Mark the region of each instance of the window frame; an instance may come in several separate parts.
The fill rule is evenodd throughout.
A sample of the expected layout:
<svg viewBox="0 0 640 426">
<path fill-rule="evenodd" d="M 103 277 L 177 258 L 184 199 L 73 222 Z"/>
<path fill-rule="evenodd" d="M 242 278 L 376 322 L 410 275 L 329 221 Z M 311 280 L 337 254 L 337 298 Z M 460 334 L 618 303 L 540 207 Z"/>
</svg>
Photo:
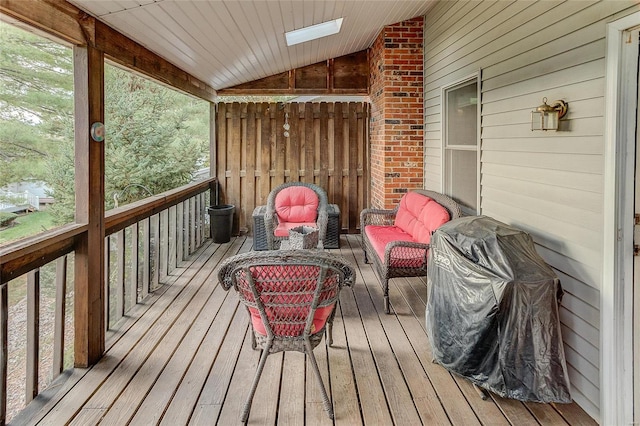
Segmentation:
<svg viewBox="0 0 640 426">
<path fill-rule="evenodd" d="M 481 214 L 481 187 L 480 183 L 481 173 L 481 79 L 481 69 L 475 72 L 441 87 L 441 163 L 441 193 L 454 197 L 449 187 L 451 181 L 450 174 L 450 170 L 447 170 L 447 153 L 450 151 L 476 151 L 476 206 L 475 210 L 461 204 L 460 207 L 464 214 L 475 215 Z M 448 121 L 447 106 L 447 94 L 454 90 L 476 83 L 476 95 L 477 99 L 476 110 L 476 141 L 475 145 L 450 145 L 448 142 L 447 125 Z"/>
</svg>

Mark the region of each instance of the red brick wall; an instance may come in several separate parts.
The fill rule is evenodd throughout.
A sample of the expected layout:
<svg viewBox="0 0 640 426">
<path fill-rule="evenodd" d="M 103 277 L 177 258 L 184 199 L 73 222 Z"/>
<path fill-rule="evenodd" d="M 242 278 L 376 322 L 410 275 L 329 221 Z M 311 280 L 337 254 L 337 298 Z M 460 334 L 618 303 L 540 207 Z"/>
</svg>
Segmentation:
<svg viewBox="0 0 640 426">
<path fill-rule="evenodd" d="M 370 90 L 371 108 L 370 139 L 371 205 L 377 208 L 393 208 L 408 189 L 423 188 L 423 17 L 418 17 L 413 19 L 385 27 L 377 37 L 370 50 Z"/>
</svg>

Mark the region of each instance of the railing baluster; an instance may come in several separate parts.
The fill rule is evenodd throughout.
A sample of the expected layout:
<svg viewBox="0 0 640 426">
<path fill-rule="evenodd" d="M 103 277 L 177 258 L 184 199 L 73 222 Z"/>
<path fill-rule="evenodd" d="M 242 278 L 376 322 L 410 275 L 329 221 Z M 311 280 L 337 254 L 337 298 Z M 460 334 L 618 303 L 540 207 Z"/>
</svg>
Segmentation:
<svg viewBox="0 0 640 426">
<path fill-rule="evenodd" d="M 121 230 L 116 235 L 116 247 L 117 253 L 116 257 L 117 261 L 116 291 L 117 305 L 116 321 L 121 319 L 125 312 L 125 230 Z"/>
<path fill-rule="evenodd" d="M 163 210 L 160 214 L 160 271 L 160 281 L 163 282 L 165 281 L 168 274 L 168 251 L 168 229 L 169 225 L 168 216 L 168 210 Z"/>
<path fill-rule="evenodd" d="M 104 284 L 105 288 L 104 292 L 105 296 L 104 302 L 105 306 L 105 330 L 108 330 L 110 328 L 111 322 L 112 317 L 110 307 L 110 298 L 111 294 L 110 287 L 110 275 L 111 271 L 110 264 L 110 244 L 111 236 L 106 236 L 104 242 L 105 246 L 104 253 L 105 261 L 104 276 Z"/>
<path fill-rule="evenodd" d="M 190 235 L 189 230 L 190 232 L 189 221 L 189 200 L 183 201 L 183 225 L 182 223 L 183 231 L 183 260 L 187 258 L 190 254 L 189 247 Z"/>
<path fill-rule="evenodd" d="M 168 229 L 169 233 L 168 244 L 169 242 L 168 259 L 168 273 L 171 273 L 176 267 L 176 238 L 177 230 L 176 211 L 176 207 L 172 206 L 168 211 L 169 217 L 169 224 Z"/>
<path fill-rule="evenodd" d="M 195 247 L 199 247 L 201 243 L 202 235 L 202 222 L 201 205 L 202 205 L 200 195 L 195 197 L 195 211 L 196 215 L 195 220 L 197 232 L 196 233 L 196 238 Z"/>
<path fill-rule="evenodd" d="M 139 274 L 138 276 L 139 264 L 139 236 L 138 223 L 133 223 L 130 228 L 131 238 L 130 266 L 129 295 L 129 303 L 131 308 L 136 305 L 138 301 L 138 282 Z"/>
<path fill-rule="evenodd" d="M 202 237 L 201 244 L 208 237 L 206 225 L 207 213 L 206 209 L 209 204 L 208 199 L 208 192 L 200 194 L 202 200 L 201 205 L 201 233 Z"/>
<path fill-rule="evenodd" d="M 7 403 L 7 390 L 8 358 L 8 283 L 0 283 L 0 338 L 1 342 L 0 355 L 0 424 L 4 425 L 6 423 Z"/>
<path fill-rule="evenodd" d="M 141 299 L 144 300 L 149 293 L 150 287 L 150 221 L 149 217 L 141 221 L 142 227 L 142 239 L 143 243 L 142 264 L 142 282 Z"/>
<path fill-rule="evenodd" d="M 189 200 L 189 223 L 190 243 L 190 247 L 189 254 L 192 254 L 195 250 L 196 247 L 195 242 L 196 231 L 195 216 L 195 200 L 193 196 Z"/>
<path fill-rule="evenodd" d="M 166 193 L 167 205 L 159 204 L 159 197 L 155 197 L 128 210 L 122 208 L 117 211 L 107 212 L 104 244 L 105 330 L 109 329 L 119 320 L 127 306 L 132 307 L 160 285 L 159 274 L 164 271 L 165 276 L 196 250 L 205 238 L 206 226 L 206 195 L 201 192 L 210 190 L 199 183 L 186 189 Z M 0 280 L 12 279 L 27 273 L 26 364 L 25 392 L 27 404 L 39 394 L 41 361 L 40 356 L 41 333 L 51 333 L 40 328 L 40 324 L 46 324 L 43 316 L 41 320 L 41 279 L 40 268 L 55 261 L 55 295 L 53 319 L 53 352 L 42 355 L 52 358 L 51 376 L 54 380 L 64 371 L 65 365 L 66 304 L 69 262 L 68 253 L 73 253 L 76 247 L 75 240 L 86 231 L 86 225 L 72 224 L 46 234 L 33 246 L 3 248 L 0 252 L 0 262 L 3 266 L 3 274 Z M 5 425 L 9 408 L 7 392 L 17 391 L 8 387 L 9 349 L 9 284 L 8 280 L 0 283 L 0 425 Z M 131 232 L 131 260 L 128 256 L 126 232 Z M 130 259 L 131 263 L 130 274 L 125 266 Z M 26 263 L 21 259 L 32 259 Z"/>
<path fill-rule="evenodd" d="M 38 393 L 39 363 L 39 335 L 40 303 L 40 268 L 28 272 L 27 285 L 27 347 L 26 370 L 26 385 L 25 402 L 28 404 Z"/>
<path fill-rule="evenodd" d="M 66 305 L 67 271 L 67 254 L 57 259 L 56 264 L 56 289 L 54 319 L 54 345 L 52 369 L 53 380 L 60 375 L 64 368 L 65 331 Z"/>
<path fill-rule="evenodd" d="M 152 253 L 152 269 L 151 286 L 149 291 L 155 290 L 159 285 L 159 271 L 160 249 L 160 232 L 159 215 L 157 214 L 151 217 L 151 238 L 152 244 L 150 248 Z"/>
<path fill-rule="evenodd" d="M 177 264 L 180 264 L 184 259 L 184 203 L 179 203 L 176 207 L 176 231 L 177 229 L 176 238 L 176 252 Z"/>
<path fill-rule="evenodd" d="M 208 233 L 209 229 L 207 228 L 206 223 L 208 218 L 207 207 L 211 204 L 209 198 L 209 194 L 210 193 L 206 192 L 202 194 L 203 198 L 203 204 L 202 209 L 203 213 L 202 228 L 203 242 L 208 238 L 210 234 Z"/>
</svg>

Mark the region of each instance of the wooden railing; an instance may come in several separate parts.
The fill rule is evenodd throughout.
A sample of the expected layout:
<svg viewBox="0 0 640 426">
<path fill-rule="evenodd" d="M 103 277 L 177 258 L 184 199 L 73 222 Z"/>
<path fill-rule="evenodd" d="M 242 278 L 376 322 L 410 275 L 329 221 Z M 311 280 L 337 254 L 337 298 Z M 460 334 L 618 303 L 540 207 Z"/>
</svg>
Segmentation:
<svg viewBox="0 0 640 426">
<path fill-rule="evenodd" d="M 65 326 L 73 323 L 69 306 L 73 301 L 73 274 L 68 274 L 78 239 L 87 229 L 86 225 L 72 224 L 0 248 L 0 424 L 3 424 L 65 370 L 73 365 L 73 328 Z M 105 328 L 116 328 L 120 319 L 161 285 L 174 268 L 201 246 L 208 236 L 208 222 L 206 211 L 215 178 L 206 180 L 170 191 L 109 211 L 105 215 Z M 22 386 L 24 390 L 24 398 L 14 398 Z M 20 302 L 11 304 L 9 299 L 22 301 L 21 309 L 16 309 Z M 18 295 L 10 296 L 9 288 Z M 26 310 L 25 319 L 19 316 Z"/>
</svg>

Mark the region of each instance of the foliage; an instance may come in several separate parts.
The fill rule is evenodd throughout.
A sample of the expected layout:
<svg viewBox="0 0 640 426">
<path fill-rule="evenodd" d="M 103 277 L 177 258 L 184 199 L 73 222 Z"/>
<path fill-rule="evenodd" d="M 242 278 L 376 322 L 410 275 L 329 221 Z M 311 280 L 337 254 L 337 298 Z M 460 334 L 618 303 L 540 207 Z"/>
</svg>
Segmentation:
<svg viewBox="0 0 640 426">
<path fill-rule="evenodd" d="M 106 209 L 125 204 L 189 183 L 195 171 L 208 161 L 208 104 L 170 90 L 147 79 L 113 66 L 106 66 L 105 71 L 105 179 Z M 72 144 L 61 144 L 55 159 L 50 162 L 49 183 L 55 190 L 56 202 L 51 208 L 53 214 L 69 222 L 73 217 L 74 194 L 73 168 L 74 158 Z"/>
<path fill-rule="evenodd" d="M 105 180 L 106 194 L 112 194 L 106 202 L 112 203 L 114 194 L 121 204 L 137 200 L 190 182 L 209 147 L 208 104 L 186 96 L 116 67 L 106 67 L 106 101 L 105 122 L 107 130 L 106 161 L 107 176 Z M 206 126 L 199 125 L 199 134 L 194 133 L 188 122 L 195 117 L 206 118 Z"/>
<path fill-rule="evenodd" d="M 57 150 L 47 165 L 49 173 L 46 181 L 52 191 L 56 201 L 49 207 L 49 211 L 55 218 L 57 224 L 71 223 L 74 219 L 75 207 L 75 189 L 74 142 L 71 138 L 62 141 Z"/>
<path fill-rule="evenodd" d="M 0 22 L 0 165 L 0 188 L 10 183 L 31 179 L 44 181 L 52 190 L 55 201 L 49 210 L 57 224 L 73 222 L 75 209 L 75 180 L 73 120 L 73 62 L 71 49 Z M 186 184 L 197 170 L 208 165 L 209 135 L 209 104 L 177 92 L 122 69 L 107 65 L 105 69 L 105 179 L 106 209 L 114 207 L 116 197 L 120 205 Z"/>
<path fill-rule="evenodd" d="M 0 111 L 0 187 L 29 178 L 41 180 L 45 177 L 44 166 L 47 157 L 63 137 L 66 130 L 73 126 L 73 86 L 72 57 L 70 49 L 14 27 L 4 22 L 0 22 Z"/>
<path fill-rule="evenodd" d="M 19 216 L 15 214 L 7 212 L 0 212 L 0 227 L 5 227 L 11 225 L 14 220 Z"/>
</svg>

